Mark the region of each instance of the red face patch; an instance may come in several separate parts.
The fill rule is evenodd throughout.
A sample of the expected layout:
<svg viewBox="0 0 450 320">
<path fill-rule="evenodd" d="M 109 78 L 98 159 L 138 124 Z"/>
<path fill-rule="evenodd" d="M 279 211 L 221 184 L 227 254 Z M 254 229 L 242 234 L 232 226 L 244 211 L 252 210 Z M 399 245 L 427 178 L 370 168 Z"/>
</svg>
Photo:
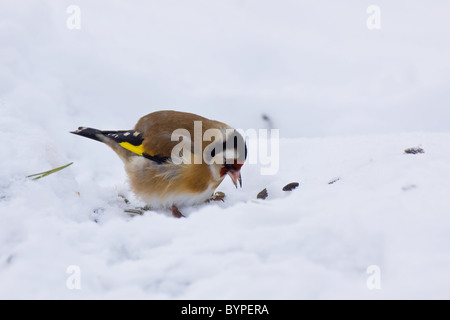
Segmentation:
<svg viewBox="0 0 450 320">
<path fill-rule="evenodd" d="M 244 164 L 241 164 L 237 163 L 237 159 L 236 158 L 233 164 L 226 164 L 222 167 L 220 171 L 220 175 L 221 177 L 225 175 L 231 170 L 235 171 L 239 171 L 243 165 Z"/>
<path fill-rule="evenodd" d="M 240 164 L 236 162 L 238 161 L 236 159 L 235 162 L 232 166 L 234 167 L 236 171 L 239 171 L 243 165 L 244 164 Z"/>
<path fill-rule="evenodd" d="M 229 169 L 227 167 L 223 166 L 220 171 L 220 176 L 222 177 L 226 175 Z"/>
</svg>

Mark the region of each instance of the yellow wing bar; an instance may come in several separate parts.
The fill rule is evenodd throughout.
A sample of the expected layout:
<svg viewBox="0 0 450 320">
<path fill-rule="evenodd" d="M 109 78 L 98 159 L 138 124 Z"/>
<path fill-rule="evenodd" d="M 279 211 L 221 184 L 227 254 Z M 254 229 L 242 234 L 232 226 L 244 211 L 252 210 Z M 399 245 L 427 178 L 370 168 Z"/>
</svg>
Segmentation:
<svg viewBox="0 0 450 320">
<path fill-rule="evenodd" d="M 162 156 L 156 155 L 154 155 L 154 153 L 150 151 L 146 152 L 145 151 L 142 144 L 136 146 L 128 142 L 120 142 L 119 144 L 124 148 L 136 154 L 144 157 L 159 164 L 162 164 L 167 162 L 171 158 Z"/>
<path fill-rule="evenodd" d="M 119 143 L 122 147 L 132 152 L 142 156 L 144 152 L 144 149 L 142 144 L 136 146 L 128 142 L 123 142 Z"/>
</svg>

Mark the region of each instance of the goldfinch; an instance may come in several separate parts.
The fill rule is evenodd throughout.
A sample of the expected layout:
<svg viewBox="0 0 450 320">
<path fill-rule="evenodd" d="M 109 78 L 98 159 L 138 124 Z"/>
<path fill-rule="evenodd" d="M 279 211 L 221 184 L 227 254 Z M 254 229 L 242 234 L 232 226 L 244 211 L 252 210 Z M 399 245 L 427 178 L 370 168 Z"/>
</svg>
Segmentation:
<svg viewBox="0 0 450 320">
<path fill-rule="evenodd" d="M 247 156 L 247 149 L 244 138 L 239 132 L 226 124 L 190 113 L 166 110 L 151 113 L 140 118 L 133 130 L 105 131 L 84 127 L 80 127 L 72 133 L 105 143 L 114 150 L 124 163 L 131 187 L 134 193 L 153 209 L 171 209 L 172 215 L 179 218 L 183 216 L 179 209 L 184 207 L 197 205 L 211 200 L 215 190 L 228 174 L 237 188 L 238 183 L 242 188 L 242 183 L 240 170 Z"/>
</svg>

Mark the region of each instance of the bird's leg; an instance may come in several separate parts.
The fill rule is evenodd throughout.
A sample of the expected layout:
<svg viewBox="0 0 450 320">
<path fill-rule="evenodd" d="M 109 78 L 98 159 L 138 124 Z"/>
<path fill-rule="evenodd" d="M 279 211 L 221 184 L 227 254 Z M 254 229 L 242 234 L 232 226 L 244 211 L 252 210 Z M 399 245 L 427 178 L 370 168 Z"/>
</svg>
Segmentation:
<svg viewBox="0 0 450 320">
<path fill-rule="evenodd" d="M 175 205 L 172 205 L 171 209 L 172 213 L 172 215 L 176 218 L 180 218 L 185 217 L 179 210 Z"/>
</svg>

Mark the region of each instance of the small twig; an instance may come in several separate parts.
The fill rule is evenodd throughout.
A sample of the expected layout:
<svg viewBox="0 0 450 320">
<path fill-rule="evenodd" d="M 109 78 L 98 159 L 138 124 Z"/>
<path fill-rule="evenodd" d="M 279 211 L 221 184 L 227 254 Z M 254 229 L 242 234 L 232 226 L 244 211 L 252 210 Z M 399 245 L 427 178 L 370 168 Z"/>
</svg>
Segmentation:
<svg viewBox="0 0 450 320">
<path fill-rule="evenodd" d="M 142 215 L 143 213 L 143 211 L 142 210 L 134 209 L 127 209 L 123 211 L 132 215 Z"/>
<path fill-rule="evenodd" d="M 150 211 L 152 209 L 148 206 L 143 206 L 145 207 L 138 207 L 134 209 L 125 209 L 124 212 L 128 213 L 133 216 L 136 215 L 143 215 L 146 211 Z"/>
<path fill-rule="evenodd" d="M 335 178 L 329 181 L 328 183 L 329 185 L 333 184 L 338 181 L 340 180 L 339 176 L 338 178 Z"/>
</svg>

